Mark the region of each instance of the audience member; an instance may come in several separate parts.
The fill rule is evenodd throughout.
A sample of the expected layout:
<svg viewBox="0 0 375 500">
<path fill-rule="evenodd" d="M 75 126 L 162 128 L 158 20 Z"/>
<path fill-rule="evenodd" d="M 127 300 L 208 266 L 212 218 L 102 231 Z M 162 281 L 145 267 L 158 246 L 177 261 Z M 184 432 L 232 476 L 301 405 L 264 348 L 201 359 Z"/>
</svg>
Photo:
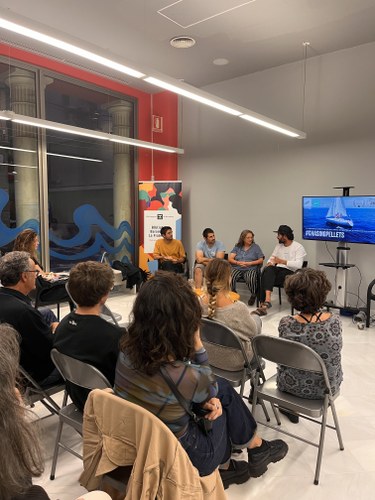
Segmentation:
<svg viewBox="0 0 375 500">
<path fill-rule="evenodd" d="M 225 247 L 223 243 L 216 240 L 214 231 L 210 228 L 205 228 L 203 232 L 203 240 L 199 242 L 196 247 L 195 257 L 194 280 L 196 289 L 201 289 L 205 272 L 205 268 L 210 261 L 215 258 L 223 259 L 225 254 Z"/>
<path fill-rule="evenodd" d="M 32 486 L 32 477 L 39 477 L 43 473 L 44 465 L 41 451 L 35 427 L 26 417 L 28 411 L 23 405 L 21 395 L 16 387 L 18 375 L 20 349 L 19 344 L 21 340 L 18 333 L 11 325 L 4 323 L 0 325 L 0 428 L 1 442 L 0 465 L 0 499 L 5 500 L 49 500 L 48 495 L 40 486 Z"/>
<path fill-rule="evenodd" d="M 100 317 L 101 309 L 105 303 L 112 288 L 114 278 L 112 269 L 107 264 L 91 261 L 76 264 L 70 271 L 68 285 L 71 296 L 78 305 L 77 309 L 62 319 L 56 331 L 54 342 L 54 346 L 59 352 L 88 363 L 94 366 L 105 375 L 110 383 L 114 382 L 116 363 L 119 351 L 119 341 L 124 329 L 110 323 Z M 82 411 L 88 395 L 89 391 L 67 382 L 67 390 L 73 402 Z"/>
<path fill-rule="evenodd" d="M 179 273 L 183 273 L 183 264 L 186 259 L 186 254 L 182 242 L 173 238 L 173 232 L 171 227 L 167 226 L 163 226 L 160 231 L 162 238 L 156 241 L 153 255 L 155 260 L 158 260 L 159 269 Z"/>
<path fill-rule="evenodd" d="M 257 268 L 262 266 L 264 259 L 264 255 L 260 247 L 254 242 L 254 233 L 247 229 L 246 229 L 241 232 L 238 242 L 232 250 L 228 257 L 228 261 L 232 266 L 232 280 L 231 284 L 232 290 L 236 291 L 236 284 L 239 279 L 243 279 L 250 290 L 250 297 L 248 301 L 248 305 L 253 305 L 256 299 L 256 294 L 258 290 Z"/>
<path fill-rule="evenodd" d="M 25 229 L 19 233 L 14 242 L 13 251 L 24 251 L 29 253 L 31 257 L 35 264 L 35 269 L 39 271 L 38 276 L 41 276 L 45 279 L 50 279 L 56 276 L 52 273 L 45 273 L 42 265 L 38 262 L 37 257 L 37 249 L 39 245 L 39 240 L 38 235 L 35 230 L 29 229 Z M 37 307 L 42 314 L 48 324 L 58 321 L 57 318 L 51 309 L 47 307 Z M 34 301 L 35 297 L 34 289 L 31 292 L 31 297 Z"/>
<path fill-rule="evenodd" d="M 342 327 L 340 317 L 328 311 L 321 311 L 331 286 L 324 272 L 307 268 L 301 270 L 294 274 L 286 277 L 284 287 L 290 303 L 299 313 L 293 316 L 289 315 L 281 319 L 279 326 L 279 337 L 303 343 L 311 348 L 321 356 L 326 366 L 331 388 L 334 394 L 338 391 L 343 378 L 341 362 L 342 336 Z M 279 389 L 299 397 L 310 399 L 320 399 L 324 397 L 325 386 L 321 375 L 310 372 L 306 372 L 279 365 L 277 376 L 277 384 Z M 298 422 L 298 416 L 282 410 L 294 423 Z"/>
<path fill-rule="evenodd" d="M 269 463 L 281 460 L 287 454 L 288 446 L 281 440 L 266 442 L 256 434 L 256 422 L 242 399 L 225 379 L 215 379 L 208 364 L 208 357 L 201 341 L 199 330 L 201 311 L 198 299 L 189 285 L 182 277 L 159 271 L 153 279 L 145 283 L 138 294 L 134 304 L 132 323 L 120 342 L 121 350 L 117 365 L 114 391 L 120 396 L 143 407 L 156 415 L 176 434 L 201 476 L 210 475 L 220 464 L 224 488 L 233 483 L 241 484 L 251 477 L 258 477 L 266 472 Z M 212 429 L 205 432 L 184 408 L 172 392 L 169 384 L 173 385 L 190 408 L 206 413 L 205 420 L 212 423 Z M 230 460 L 232 447 L 248 449 L 249 462 Z"/>
<path fill-rule="evenodd" d="M 235 331 L 242 343 L 250 361 L 253 357 L 253 353 L 251 345 L 251 338 L 260 333 L 262 325 L 259 315 L 250 314 L 249 308 L 241 301 L 234 302 L 230 296 L 231 266 L 227 261 L 218 259 L 213 259 L 208 264 L 206 268 L 206 277 L 207 295 L 203 295 L 201 299 L 203 315 L 207 316 L 211 319 L 217 319 Z M 239 355 L 238 351 L 233 349 L 212 344 L 206 344 L 210 364 L 222 369 L 233 371 L 241 370 L 243 367 L 243 357 Z"/>
<path fill-rule="evenodd" d="M 21 335 L 21 366 L 42 385 L 48 385 L 56 382 L 61 378 L 55 368 L 50 357 L 50 352 L 52 348 L 53 336 L 58 323 L 54 322 L 49 325 L 40 312 L 31 305 L 28 293 L 35 288 L 35 283 L 38 271 L 34 262 L 27 252 L 13 251 L 3 256 L 0 260 L 0 279 L 3 286 L 0 290 L 0 321 L 6 322 L 12 325 Z"/>
<path fill-rule="evenodd" d="M 274 286 L 282 286 L 287 275 L 293 274 L 297 270 L 302 268 L 304 259 L 306 252 L 303 246 L 294 240 L 294 234 L 292 229 L 286 225 L 280 225 L 277 231 L 276 230 L 278 242 L 262 273 L 261 280 L 261 306 L 257 310 L 258 315 L 266 315 L 268 309 L 272 307 L 271 296 Z"/>
</svg>

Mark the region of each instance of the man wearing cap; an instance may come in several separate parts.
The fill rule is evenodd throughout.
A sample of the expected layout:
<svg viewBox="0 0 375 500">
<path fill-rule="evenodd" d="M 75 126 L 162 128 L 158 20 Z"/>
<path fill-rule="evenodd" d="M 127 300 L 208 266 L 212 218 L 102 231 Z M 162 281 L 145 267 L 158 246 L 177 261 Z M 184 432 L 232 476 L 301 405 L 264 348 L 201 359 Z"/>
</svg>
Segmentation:
<svg viewBox="0 0 375 500">
<path fill-rule="evenodd" d="M 294 240 L 293 230 L 287 225 L 280 225 L 277 231 L 276 230 L 278 242 L 271 256 L 267 262 L 267 266 L 264 268 L 261 279 L 261 305 L 256 312 L 260 315 L 266 315 L 269 308 L 272 307 L 271 300 L 271 296 L 274 286 L 282 286 L 287 275 L 292 274 L 297 270 L 302 268 L 304 259 L 306 252 L 303 246 Z"/>
</svg>

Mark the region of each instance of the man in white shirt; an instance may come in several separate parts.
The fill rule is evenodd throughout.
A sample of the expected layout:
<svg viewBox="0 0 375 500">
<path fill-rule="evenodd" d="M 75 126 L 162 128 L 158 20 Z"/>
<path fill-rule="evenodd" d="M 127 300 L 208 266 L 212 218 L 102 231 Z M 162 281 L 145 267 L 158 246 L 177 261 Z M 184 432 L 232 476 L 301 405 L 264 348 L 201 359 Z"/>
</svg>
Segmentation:
<svg viewBox="0 0 375 500">
<path fill-rule="evenodd" d="M 280 225 L 277 231 L 276 230 L 278 242 L 263 271 L 261 279 L 261 305 L 256 312 L 260 315 L 266 315 L 269 308 L 272 307 L 271 298 L 273 287 L 283 285 L 285 279 L 287 275 L 292 274 L 303 266 L 303 262 L 306 255 L 306 251 L 302 245 L 294 240 L 293 230 L 288 225 Z"/>
<path fill-rule="evenodd" d="M 205 228 L 203 232 L 203 241 L 198 242 L 196 248 L 195 257 L 194 278 L 195 286 L 198 290 L 202 287 L 205 268 L 209 261 L 215 258 L 224 258 L 225 252 L 225 247 L 223 243 L 216 240 L 214 230 L 210 228 Z"/>
</svg>

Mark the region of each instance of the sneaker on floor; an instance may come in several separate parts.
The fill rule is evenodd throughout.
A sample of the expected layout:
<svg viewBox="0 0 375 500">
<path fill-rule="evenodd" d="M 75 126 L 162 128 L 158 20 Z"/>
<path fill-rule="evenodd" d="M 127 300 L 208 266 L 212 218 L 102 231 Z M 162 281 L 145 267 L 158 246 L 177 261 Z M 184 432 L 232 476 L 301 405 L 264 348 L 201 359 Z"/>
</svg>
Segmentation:
<svg viewBox="0 0 375 500">
<path fill-rule="evenodd" d="M 258 307 L 256 310 L 251 313 L 252 314 L 257 314 L 259 316 L 263 316 L 267 315 L 267 308 L 265 307 Z"/>
<path fill-rule="evenodd" d="M 248 305 L 250 306 L 254 305 L 255 302 L 257 297 L 255 294 L 252 294 L 249 299 L 248 301 Z"/>
<path fill-rule="evenodd" d="M 219 471 L 223 484 L 225 490 L 232 484 L 240 484 L 244 483 L 249 480 L 251 477 L 247 461 L 239 461 L 231 459 L 228 469 L 219 469 Z"/>
<path fill-rule="evenodd" d="M 288 445 L 282 440 L 277 439 L 277 440 L 270 441 L 262 440 L 262 446 L 248 450 L 248 465 L 251 478 L 252 477 L 259 477 L 267 471 L 269 463 L 276 463 L 285 457 L 288 452 Z"/>
<path fill-rule="evenodd" d="M 287 417 L 292 423 L 297 424 L 299 423 L 299 416 L 292 412 L 290 412 L 287 410 L 283 408 L 279 408 L 279 412 Z"/>
</svg>

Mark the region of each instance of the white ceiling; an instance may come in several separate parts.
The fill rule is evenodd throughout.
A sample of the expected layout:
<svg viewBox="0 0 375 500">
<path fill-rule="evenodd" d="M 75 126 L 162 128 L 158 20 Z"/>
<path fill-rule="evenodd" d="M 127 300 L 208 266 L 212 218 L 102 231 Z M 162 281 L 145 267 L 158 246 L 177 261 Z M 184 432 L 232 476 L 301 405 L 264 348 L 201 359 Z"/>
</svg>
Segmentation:
<svg viewBox="0 0 375 500">
<path fill-rule="evenodd" d="M 307 41 L 311 44 L 308 50 L 309 57 L 375 41 L 375 0 L 140 0 L 0 0 L 0 7 L 4 13 L 27 18 L 30 27 L 48 27 L 57 38 L 64 34 L 87 43 L 115 56 L 122 62 L 133 62 L 134 66 L 148 67 L 199 87 L 302 59 L 303 55 L 303 42 Z M 169 43 L 171 38 L 179 35 L 195 37 L 196 45 L 190 49 L 173 49 Z M 0 39 L 23 45 L 24 47 L 48 53 L 45 48 L 30 41 L 24 42 L 0 29 Z M 226 58 L 230 63 L 225 66 L 215 66 L 212 61 L 217 58 Z M 54 50 L 55 57 L 71 61 L 63 53 L 59 54 Z M 128 84 L 135 85 L 135 81 L 127 77 Z"/>
</svg>

